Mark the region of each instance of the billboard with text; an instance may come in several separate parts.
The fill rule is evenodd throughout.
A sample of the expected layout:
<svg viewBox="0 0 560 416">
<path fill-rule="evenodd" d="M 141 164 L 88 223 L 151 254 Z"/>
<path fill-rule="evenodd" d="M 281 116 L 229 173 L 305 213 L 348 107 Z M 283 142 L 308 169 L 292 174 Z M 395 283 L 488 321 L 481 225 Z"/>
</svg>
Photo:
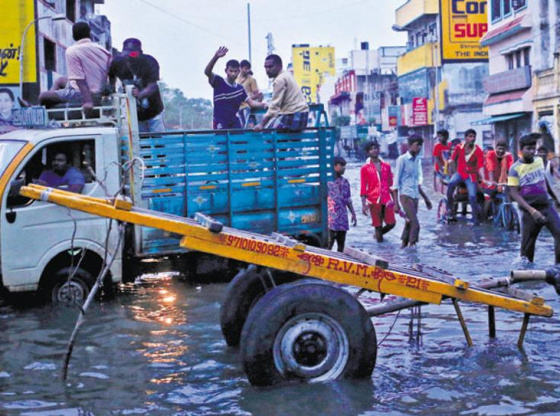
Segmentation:
<svg viewBox="0 0 560 416">
<path fill-rule="evenodd" d="M 480 45 L 480 39 L 485 35 L 488 30 L 488 23 L 487 16 L 489 4 L 487 0 L 440 0 L 441 56 L 443 63 L 488 61 L 488 48 Z"/>
<path fill-rule="evenodd" d="M 0 84 L 18 84 L 20 81 L 20 61 L 22 36 L 26 28 L 35 18 L 35 0 L 3 0 L 2 3 L 3 14 L 5 17 L 2 22 L 2 29 L 0 32 Z M 25 41 L 24 60 L 24 82 L 37 82 L 36 33 L 36 25 L 31 25 L 27 33 Z"/>
<path fill-rule="evenodd" d="M 292 45 L 292 60 L 294 76 L 303 93 L 308 103 L 318 103 L 318 89 L 324 82 L 324 74 L 335 75 L 335 52 L 334 47 L 311 47 L 307 45 Z"/>
</svg>

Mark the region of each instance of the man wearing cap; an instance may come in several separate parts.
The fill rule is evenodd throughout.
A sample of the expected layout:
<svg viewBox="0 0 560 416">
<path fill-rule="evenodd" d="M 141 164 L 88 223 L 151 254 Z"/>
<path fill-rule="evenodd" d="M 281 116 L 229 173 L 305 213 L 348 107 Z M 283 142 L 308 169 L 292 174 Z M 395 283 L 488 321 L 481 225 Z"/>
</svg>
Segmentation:
<svg viewBox="0 0 560 416">
<path fill-rule="evenodd" d="M 62 103 L 81 104 L 84 111 L 89 112 L 94 107 L 94 96 L 100 96 L 107 84 L 107 75 L 111 58 L 111 54 L 104 48 L 91 40 L 91 30 L 88 24 L 84 22 L 78 22 L 72 27 L 73 38 L 77 43 L 67 48 L 66 57 L 68 72 L 68 80 L 60 80 L 55 84 L 65 88 L 42 92 L 39 97 L 39 104 L 49 107 Z"/>
<path fill-rule="evenodd" d="M 159 65 L 156 59 L 149 55 L 143 53 L 142 49 L 141 40 L 134 38 L 129 38 L 124 41 L 122 54 L 113 60 L 109 69 L 109 77 L 112 86 L 115 86 L 116 78 L 120 79 L 123 85 L 133 85 L 132 93 L 137 99 L 137 110 L 140 132 L 161 132 L 166 130 L 163 118 L 163 113 L 164 107 L 157 81 L 159 80 Z"/>
</svg>

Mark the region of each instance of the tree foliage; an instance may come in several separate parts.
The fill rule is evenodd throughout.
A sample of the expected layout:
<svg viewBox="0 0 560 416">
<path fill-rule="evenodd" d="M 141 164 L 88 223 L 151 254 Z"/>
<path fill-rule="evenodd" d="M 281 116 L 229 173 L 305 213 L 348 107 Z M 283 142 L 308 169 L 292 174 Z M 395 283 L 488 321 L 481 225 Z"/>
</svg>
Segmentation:
<svg viewBox="0 0 560 416">
<path fill-rule="evenodd" d="M 181 90 L 177 88 L 172 88 L 160 81 L 159 86 L 165 108 L 164 116 L 166 125 L 169 130 L 188 130 L 203 129 L 205 130 L 212 129 L 212 118 L 213 110 L 211 101 L 203 98 L 187 98 Z"/>
</svg>

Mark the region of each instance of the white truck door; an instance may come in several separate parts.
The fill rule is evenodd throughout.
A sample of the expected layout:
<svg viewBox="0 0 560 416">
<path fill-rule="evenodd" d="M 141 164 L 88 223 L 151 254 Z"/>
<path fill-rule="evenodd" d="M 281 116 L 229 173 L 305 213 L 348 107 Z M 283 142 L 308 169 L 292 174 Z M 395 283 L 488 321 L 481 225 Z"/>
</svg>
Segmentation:
<svg viewBox="0 0 560 416">
<path fill-rule="evenodd" d="M 11 291 L 36 290 L 43 271 L 51 259 L 58 254 L 70 250 L 73 233 L 76 246 L 103 248 L 108 228 L 108 220 L 44 202 L 28 200 L 22 197 L 9 198 L 7 191 L 3 197 L 0 223 L 1 231 L 1 260 L 3 283 Z M 105 192 L 99 184 L 94 181 L 91 169 L 95 171 L 98 176 L 103 177 L 104 173 L 106 150 L 103 145 L 103 136 L 98 136 L 65 138 L 50 141 L 38 146 L 24 161 L 21 167 L 16 172 L 12 180 L 22 180 L 26 183 L 39 176 L 40 170 L 49 169 L 54 152 L 63 147 L 71 158 L 71 165 L 79 169 L 83 174 L 86 182 L 82 194 L 97 197 L 105 197 Z"/>
</svg>

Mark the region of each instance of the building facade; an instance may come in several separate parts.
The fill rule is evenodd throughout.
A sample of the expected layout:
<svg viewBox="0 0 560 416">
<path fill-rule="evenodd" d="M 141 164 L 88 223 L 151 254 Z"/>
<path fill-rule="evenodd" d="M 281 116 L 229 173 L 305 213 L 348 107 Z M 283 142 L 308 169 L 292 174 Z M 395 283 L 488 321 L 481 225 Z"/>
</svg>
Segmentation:
<svg viewBox="0 0 560 416">
<path fill-rule="evenodd" d="M 447 59 L 446 55 L 449 51 L 441 49 L 449 46 L 442 45 L 442 39 L 447 39 L 453 35 L 447 32 L 453 29 L 441 26 L 440 0 L 409 0 L 396 10 L 396 23 L 392 29 L 399 31 L 406 31 L 408 36 L 407 52 L 399 58 L 397 67 L 398 85 L 400 99 L 399 136 L 405 137 L 412 133 L 421 134 L 425 139 L 425 152 L 430 155 L 434 144 L 434 137 L 437 130 L 444 128 L 450 131 L 451 138 L 457 137 L 462 138 L 473 122 L 483 117 L 482 106 L 485 94 L 481 80 L 489 73 L 485 55 L 477 51 L 478 57 L 461 49 L 453 59 Z M 490 130 L 484 126 L 477 126 L 479 144 L 483 144 L 485 140 L 489 140 Z M 471 25 L 476 29 L 470 37 L 475 38 L 478 47 L 478 39 L 486 27 Z M 454 16 L 446 16 L 443 21 L 453 20 Z M 477 13 L 482 14 L 485 10 L 481 8 Z"/>
<path fill-rule="evenodd" d="M 560 131 L 560 5 L 556 0 L 540 1 L 536 6 L 538 9 L 533 17 L 533 26 L 540 29 L 538 34 L 534 33 L 533 39 L 535 40 L 533 72 L 534 92 L 533 98 L 534 108 L 533 118 L 536 123 L 535 130 L 543 133 L 543 143 L 549 150 L 553 150 L 556 155 L 560 155 L 560 141 L 559 137 Z"/>
<path fill-rule="evenodd" d="M 66 48 L 73 44 L 72 27 L 75 22 L 82 21 L 88 22 L 92 29 L 92 38 L 111 51 L 111 38 L 110 23 L 105 16 L 95 14 L 95 5 L 104 3 L 104 0 L 6 0 L 4 3 L 6 15 L 10 17 L 0 36 L 0 49 L 14 51 L 13 58 L 2 63 L 2 76 L 0 82 L 2 87 L 10 89 L 16 97 L 22 97 L 34 101 L 40 92 L 49 89 L 58 77 L 67 74 L 65 55 Z"/>
<path fill-rule="evenodd" d="M 484 83 L 485 89 L 488 95 L 484 102 L 484 110 L 485 118 L 475 123 L 479 125 L 483 124 L 490 126 L 495 140 L 506 139 L 511 149 L 515 151 L 518 147 L 518 141 L 521 136 L 532 131 L 534 126 L 533 101 L 534 97 L 533 80 L 534 65 L 540 53 L 538 46 L 535 42 L 534 35 L 538 30 L 534 25 L 539 1 L 519 0 L 489 0 L 490 11 L 488 16 L 489 30 L 481 40 L 481 44 L 489 48 L 489 76 L 485 78 Z"/>
<path fill-rule="evenodd" d="M 350 118 L 350 124 L 374 127 L 378 131 L 386 131 L 390 129 L 388 118 L 388 107 L 397 105 L 398 90 L 396 75 L 396 63 L 399 56 L 405 51 L 405 47 L 381 47 L 371 51 L 367 42 L 362 42 L 361 49 L 350 51 L 346 70 L 339 75 L 335 84 L 334 94 L 329 101 L 329 111 L 332 117 L 341 116 Z"/>
</svg>

